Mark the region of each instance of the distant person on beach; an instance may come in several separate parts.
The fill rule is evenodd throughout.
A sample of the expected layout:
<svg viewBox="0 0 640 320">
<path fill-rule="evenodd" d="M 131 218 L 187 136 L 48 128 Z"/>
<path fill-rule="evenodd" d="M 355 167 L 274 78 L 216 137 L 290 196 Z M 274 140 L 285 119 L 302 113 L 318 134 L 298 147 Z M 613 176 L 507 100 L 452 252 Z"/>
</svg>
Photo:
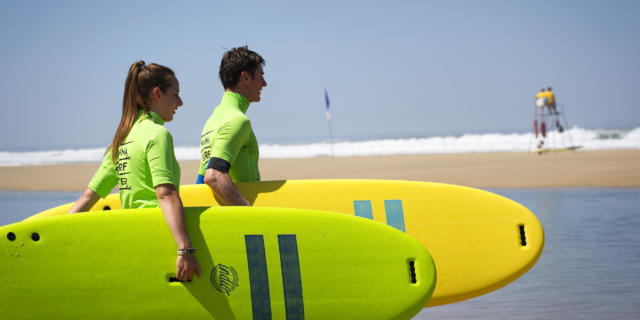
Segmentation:
<svg viewBox="0 0 640 320">
<path fill-rule="evenodd" d="M 90 209 L 99 199 L 107 196 L 117 183 L 119 188 L 120 200 L 123 208 L 155 208 L 160 207 L 178 248 L 176 279 L 183 281 L 192 281 L 194 271 L 200 277 L 201 273 L 200 268 L 193 254 L 195 250 L 191 245 L 185 221 L 183 206 L 178 191 L 180 179 L 180 168 L 175 156 L 172 136 L 162 124 L 172 120 L 177 108 L 183 105 L 179 92 L 179 83 L 173 71 L 166 67 L 156 64 L 145 65 L 145 61 L 137 61 L 130 68 L 125 85 L 121 121 L 100 167 L 90 182 L 88 187 L 71 208 L 68 213 L 84 212 Z"/>
<path fill-rule="evenodd" d="M 264 79 L 263 66 L 265 62 L 261 56 L 244 46 L 231 49 L 224 54 L 220 65 L 219 76 L 225 91 L 220 102 L 204 125 L 200 141 L 201 161 L 197 183 L 206 183 L 211 189 L 214 195 L 225 205 L 250 206 L 251 204 L 239 191 L 235 183 L 242 181 L 260 181 L 260 175 L 258 167 L 259 153 L 258 143 L 250 122 L 245 114 L 251 102 L 259 102 L 261 98 L 261 89 L 268 85 Z"/>
<path fill-rule="evenodd" d="M 536 94 L 535 99 L 535 103 L 542 111 L 543 109 L 547 103 L 547 99 L 545 89 L 543 88 Z"/>
<path fill-rule="evenodd" d="M 555 96 L 553 92 L 551 87 L 547 87 L 547 92 L 546 90 L 545 95 L 547 99 L 546 104 L 552 114 L 553 114 L 557 113 L 555 100 Z"/>
</svg>

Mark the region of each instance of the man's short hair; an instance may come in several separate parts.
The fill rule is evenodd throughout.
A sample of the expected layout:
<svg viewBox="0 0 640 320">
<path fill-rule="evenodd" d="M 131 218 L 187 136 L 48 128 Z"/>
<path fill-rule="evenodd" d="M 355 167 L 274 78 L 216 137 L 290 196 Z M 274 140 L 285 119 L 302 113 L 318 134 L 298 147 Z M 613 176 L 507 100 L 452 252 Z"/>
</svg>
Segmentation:
<svg viewBox="0 0 640 320">
<path fill-rule="evenodd" d="M 225 89 L 232 89 L 236 87 L 239 81 L 242 71 L 246 71 L 253 77 L 258 67 L 265 64 L 265 60 L 260 55 L 253 51 L 249 50 L 247 46 L 244 46 L 231 49 L 224 54 L 220 65 L 219 74 L 220 79 Z"/>
</svg>

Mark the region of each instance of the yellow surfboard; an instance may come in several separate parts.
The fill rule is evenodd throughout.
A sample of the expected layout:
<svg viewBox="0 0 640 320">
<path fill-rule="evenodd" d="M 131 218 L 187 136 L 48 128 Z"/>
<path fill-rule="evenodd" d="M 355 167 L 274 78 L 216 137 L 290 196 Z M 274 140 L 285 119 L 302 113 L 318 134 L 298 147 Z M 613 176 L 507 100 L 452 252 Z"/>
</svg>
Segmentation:
<svg viewBox="0 0 640 320">
<path fill-rule="evenodd" d="M 575 151 L 584 147 L 580 146 L 570 146 L 572 147 L 558 148 L 547 148 L 537 149 L 530 151 L 533 153 L 543 154 L 544 153 L 560 152 L 571 151 Z"/>
<path fill-rule="evenodd" d="M 427 306 L 433 306 L 457 302 L 491 292 L 508 284 L 527 272 L 536 262 L 541 254 L 544 243 L 543 229 L 537 218 L 528 209 L 513 201 L 492 193 L 472 188 L 444 184 L 421 182 L 372 180 L 290 180 L 241 183 L 237 184 L 242 194 L 256 206 L 273 206 L 334 211 L 367 218 L 389 225 L 414 237 L 426 247 L 433 257 L 438 271 L 438 277 L 435 291 Z M 207 185 L 186 185 L 179 188 L 184 206 L 201 206 L 218 205 Z M 99 201 L 92 210 L 101 210 L 107 207 L 114 209 L 121 207 L 117 193 Z M 72 204 L 68 204 L 39 213 L 30 219 L 67 212 Z"/>
<path fill-rule="evenodd" d="M 176 260 L 176 245 L 159 209 L 111 210 L 34 219 L 1 227 L 0 258 L 0 314 L 5 319 L 306 319 L 409 319 L 423 308 L 435 287 L 435 267 L 426 249 L 415 239 L 390 227 L 367 220 L 336 213 L 301 209 L 229 207 L 185 208 L 188 229 L 203 276 L 187 283 L 175 282 Z"/>
</svg>

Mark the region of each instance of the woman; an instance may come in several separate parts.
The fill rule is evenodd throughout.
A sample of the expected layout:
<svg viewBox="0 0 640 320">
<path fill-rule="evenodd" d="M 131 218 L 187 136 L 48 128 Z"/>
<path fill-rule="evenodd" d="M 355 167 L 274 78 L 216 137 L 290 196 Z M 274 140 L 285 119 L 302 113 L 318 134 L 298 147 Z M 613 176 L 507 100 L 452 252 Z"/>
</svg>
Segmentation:
<svg viewBox="0 0 640 320">
<path fill-rule="evenodd" d="M 166 67 L 156 64 L 145 65 L 144 61 L 138 61 L 131 66 L 126 80 L 121 121 L 101 166 L 95 174 L 88 187 L 69 211 L 71 213 L 87 211 L 101 198 L 105 198 L 117 183 L 123 208 L 147 208 L 160 207 L 178 247 L 177 268 L 176 279 L 183 281 L 192 281 L 194 270 L 200 278 L 200 268 L 193 254 L 195 250 L 191 245 L 186 226 L 183 207 L 179 194 L 180 168 L 175 156 L 171 134 L 163 126 L 164 122 L 171 121 L 178 107 L 183 104 L 179 94 L 179 84 L 172 70 Z"/>
</svg>

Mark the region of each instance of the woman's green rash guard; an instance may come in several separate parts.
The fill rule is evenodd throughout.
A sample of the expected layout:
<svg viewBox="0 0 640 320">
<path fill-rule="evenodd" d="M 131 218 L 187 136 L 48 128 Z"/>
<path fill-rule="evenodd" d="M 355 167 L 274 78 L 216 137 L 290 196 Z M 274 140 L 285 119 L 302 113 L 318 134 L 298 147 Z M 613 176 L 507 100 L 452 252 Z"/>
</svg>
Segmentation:
<svg viewBox="0 0 640 320">
<path fill-rule="evenodd" d="M 245 181 L 260 181 L 260 176 L 258 167 L 259 153 L 259 146 L 249 120 L 245 113 L 249 106 L 249 101 L 242 95 L 231 92 L 225 92 L 220 103 L 214 110 L 203 129 L 200 142 L 201 160 L 199 171 L 198 183 L 202 183 L 205 172 L 211 158 L 223 159 L 231 164 L 229 175 L 234 182 Z"/>
<path fill-rule="evenodd" d="M 89 184 L 89 188 L 98 194 L 102 198 L 106 197 L 117 183 L 119 190 L 122 208 L 150 208 L 159 206 L 155 187 L 162 184 L 172 184 L 179 191 L 180 173 L 180 168 L 175 156 L 172 136 L 164 126 L 164 122 L 160 116 L 153 112 L 146 114 L 140 109 L 134 124 L 125 141 L 118 149 L 118 158 L 115 164 L 112 160 L 111 151 L 107 152 L 100 167 Z"/>
</svg>

